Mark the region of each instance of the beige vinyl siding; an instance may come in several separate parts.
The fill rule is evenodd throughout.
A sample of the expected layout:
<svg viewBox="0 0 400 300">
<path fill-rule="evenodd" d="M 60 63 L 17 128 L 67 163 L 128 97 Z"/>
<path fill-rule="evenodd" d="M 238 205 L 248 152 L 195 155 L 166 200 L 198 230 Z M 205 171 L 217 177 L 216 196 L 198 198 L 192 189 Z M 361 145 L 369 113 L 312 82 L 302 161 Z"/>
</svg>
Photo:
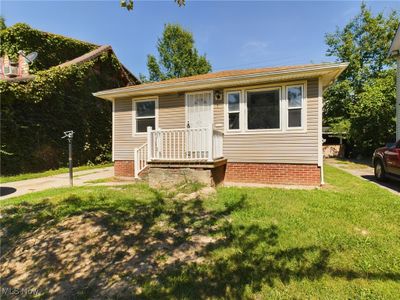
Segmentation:
<svg viewBox="0 0 400 300">
<path fill-rule="evenodd" d="M 297 163 L 318 164 L 318 78 L 307 81 L 307 132 L 297 132 L 293 131 L 287 132 L 264 132 L 256 133 L 252 132 L 246 133 L 226 133 L 224 137 L 224 157 L 231 162 L 253 162 L 286 163 Z M 213 121 L 219 122 L 224 113 L 224 108 L 218 107 L 218 112 L 214 112 L 215 117 Z"/>
<path fill-rule="evenodd" d="M 287 163 L 301 163 L 318 164 L 318 78 L 307 81 L 307 129 L 304 133 L 295 131 L 287 132 L 232 133 L 226 133 L 224 137 L 224 157 L 231 162 L 254 162 Z M 146 142 L 146 135 L 132 135 L 132 99 L 124 98 L 115 99 L 114 128 L 114 160 L 133 160 L 133 150 Z M 158 106 L 158 123 L 159 127 L 164 129 L 185 128 L 185 98 L 184 94 L 170 94 L 168 95 L 159 95 Z M 214 123 L 217 130 L 224 131 L 224 101 L 214 101 L 213 107 Z"/>
<path fill-rule="evenodd" d="M 170 129 L 185 128 L 185 94 L 173 94 L 171 95 L 165 95 L 159 96 L 159 127 L 162 129 Z"/>
<path fill-rule="evenodd" d="M 119 98 L 114 101 L 114 160 L 134 160 L 134 149 L 146 143 L 147 139 L 146 134 L 135 135 L 132 131 L 133 120 L 133 102 L 132 98 Z M 159 127 L 164 129 L 183 128 L 185 127 L 185 99 L 184 94 L 173 94 L 169 95 L 163 95 L 158 97 L 158 123 Z"/>
</svg>

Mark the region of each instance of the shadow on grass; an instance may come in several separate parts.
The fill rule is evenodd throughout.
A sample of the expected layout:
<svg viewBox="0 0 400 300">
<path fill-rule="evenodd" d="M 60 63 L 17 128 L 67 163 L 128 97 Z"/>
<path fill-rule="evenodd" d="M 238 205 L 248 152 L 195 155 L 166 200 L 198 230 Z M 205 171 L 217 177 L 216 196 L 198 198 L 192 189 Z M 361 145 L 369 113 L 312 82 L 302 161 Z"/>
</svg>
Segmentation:
<svg viewBox="0 0 400 300">
<path fill-rule="evenodd" d="M 380 181 L 375 178 L 375 176 L 371 175 L 362 175 L 361 177 L 378 185 L 394 191 L 400 193 L 400 178 L 399 180 L 393 179 L 385 179 L 384 181 Z"/>
<path fill-rule="evenodd" d="M 37 288 L 42 298 L 134 298 L 151 299 L 174 298 L 242 298 L 247 294 L 258 293 L 264 285 L 274 286 L 277 281 L 287 284 L 292 280 L 317 280 L 325 275 L 349 279 L 364 278 L 382 280 L 400 280 L 400 274 L 372 273 L 360 273 L 349 270 L 339 270 L 328 267 L 331 250 L 315 246 L 281 249 L 278 244 L 280 231 L 278 225 L 262 226 L 255 224 L 237 225 L 232 222 L 231 215 L 246 209 L 248 200 L 243 195 L 224 203 L 223 209 L 212 211 L 205 209 L 202 200 L 178 201 L 172 198 L 164 198 L 154 190 L 154 200 L 145 203 L 128 197 L 117 200 L 104 196 L 82 198 L 78 196 L 71 196 L 56 204 L 46 201 L 36 204 L 23 203 L 3 210 L 0 222 L 3 233 L 2 255 L 0 263 L 1 287 L 6 288 Z"/>
</svg>

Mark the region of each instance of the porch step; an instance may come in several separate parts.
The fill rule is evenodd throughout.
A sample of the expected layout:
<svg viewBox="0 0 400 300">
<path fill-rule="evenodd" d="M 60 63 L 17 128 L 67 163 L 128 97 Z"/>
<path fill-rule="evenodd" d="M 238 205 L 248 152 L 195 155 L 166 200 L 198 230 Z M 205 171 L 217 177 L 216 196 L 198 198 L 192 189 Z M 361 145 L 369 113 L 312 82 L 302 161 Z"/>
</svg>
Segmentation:
<svg viewBox="0 0 400 300">
<path fill-rule="evenodd" d="M 220 158 L 215 160 L 211 162 L 203 161 L 197 161 L 199 162 L 193 161 L 160 161 L 154 160 L 150 162 L 148 162 L 148 167 L 153 168 L 181 168 L 202 169 L 213 169 L 224 165 L 227 163 L 227 159 L 223 158 Z"/>
</svg>

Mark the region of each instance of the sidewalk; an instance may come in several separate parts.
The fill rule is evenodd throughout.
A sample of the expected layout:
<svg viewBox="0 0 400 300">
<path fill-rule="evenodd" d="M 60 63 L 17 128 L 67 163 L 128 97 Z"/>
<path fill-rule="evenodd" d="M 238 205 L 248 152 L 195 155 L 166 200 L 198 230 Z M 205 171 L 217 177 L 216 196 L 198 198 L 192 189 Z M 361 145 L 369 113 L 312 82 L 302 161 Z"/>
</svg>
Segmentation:
<svg viewBox="0 0 400 300">
<path fill-rule="evenodd" d="M 46 177 L 25 180 L 1 184 L 1 192 L 0 201 L 9 198 L 23 195 L 28 193 L 40 191 L 52 188 L 56 188 L 65 187 L 69 186 L 69 175 L 67 172 L 62 174 Z M 115 167 L 107 167 L 105 168 L 101 168 L 76 172 L 74 174 L 74 186 L 81 186 L 91 184 L 85 182 L 89 181 L 99 179 L 112 177 L 114 175 L 113 168 Z"/>
</svg>

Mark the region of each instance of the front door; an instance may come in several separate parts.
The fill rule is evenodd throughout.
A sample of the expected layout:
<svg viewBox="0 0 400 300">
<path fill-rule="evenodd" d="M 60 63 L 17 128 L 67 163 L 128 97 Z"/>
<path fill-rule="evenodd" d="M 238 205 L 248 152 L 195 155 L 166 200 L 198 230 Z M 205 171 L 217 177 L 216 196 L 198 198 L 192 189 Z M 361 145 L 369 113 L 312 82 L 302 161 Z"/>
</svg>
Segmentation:
<svg viewBox="0 0 400 300">
<path fill-rule="evenodd" d="M 187 121 L 186 126 L 188 129 L 186 132 L 186 149 L 188 157 L 203 159 L 208 157 L 208 140 L 207 135 L 213 122 L 212 105 L 212 92 L 200 92 L 198 93 L 191 93 L 186 95 L 186 105 Z"/>
<path fill-rule="evenodd" d="M 198 128 L 209 127 L 213 123 L 212 118 L 212 92 L 201 92 L 199 93 L 195 93 L 187 94 L 186 97 L 187 117 L 187 121 L 186 128 Z"/>
</svg>

